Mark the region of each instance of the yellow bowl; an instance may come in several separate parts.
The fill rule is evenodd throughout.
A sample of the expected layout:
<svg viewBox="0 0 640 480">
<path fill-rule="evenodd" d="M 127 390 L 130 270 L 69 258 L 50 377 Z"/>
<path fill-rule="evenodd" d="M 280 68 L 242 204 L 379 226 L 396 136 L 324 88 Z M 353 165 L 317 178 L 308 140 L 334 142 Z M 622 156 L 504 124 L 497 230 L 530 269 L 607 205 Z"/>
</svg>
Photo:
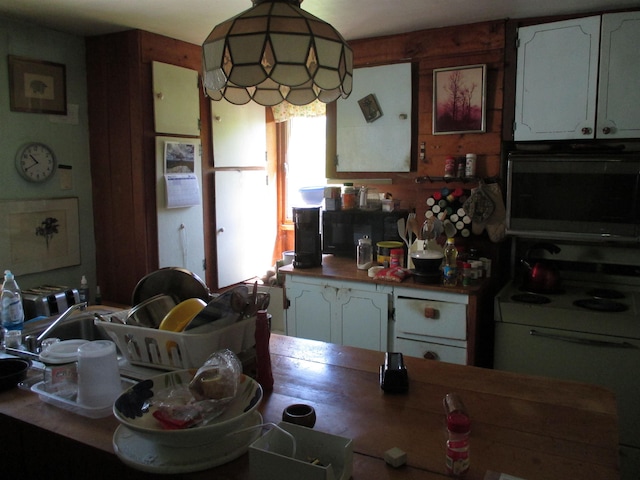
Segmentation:
<svg viewBox="0 0 640 480">
<path fill-rule="evenodd" d="M 160 330 L 176 332 L 181 332 L 187 325 L 207 304 L 201 299 L 197 298 L 190 298 L 181 302 L 174 307 L 165 315 L 158 328 Z"/>
</svg>

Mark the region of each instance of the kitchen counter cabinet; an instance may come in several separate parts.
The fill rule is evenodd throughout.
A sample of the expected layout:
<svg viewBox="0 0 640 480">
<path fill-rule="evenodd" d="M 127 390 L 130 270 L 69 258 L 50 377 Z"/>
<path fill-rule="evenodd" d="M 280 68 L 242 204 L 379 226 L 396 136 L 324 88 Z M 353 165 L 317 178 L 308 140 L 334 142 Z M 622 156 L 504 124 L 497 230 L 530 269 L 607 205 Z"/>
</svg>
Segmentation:
<svg viewBox="0 0 640 480">
<path fill-rule="evenodd" d="M 287 273 L 285 282 L 287 298 L 290 304 L 286 312 L 286 329 L 287 335 L 382 351 L 388 350 L 388 328 L 391 287 L 348 281 L 314 277 L 303 277 Z"/>
<path fill-rule="evenodd" d="M 456 363 L 473 365 L 478 363 L 479 326 L 481 322 L 481 307 L 488 282 L 466 287 L 417 284 L 410 278 L 401 283 L 373 280 L 366 271 L 356 269 L 355 259 L 325 255 L 320 267 L 301 269 L 289 265 L 281 268 L 280 272 L 285 274 L 285 293 L 290 304 L 285 312 L 288 335 L 384 351 L 389 350 L 401 351 L 405 354 Z M 430 322 L 425 319 L 425 308 L 433 309 L 440 320 Z M 491 326 L 491 315 L 487 315 L 486 324 Z"/>
<path fill-rule="evenodd" d="M 613 480 L 619 478 L 617 443 L 617 416 L 614 394 L 599 386 L 439 362 L 427 362 L 407 356 L 405 363 L 409 372 L 410 388 L 406 395 L 386 395 L 379 389 L 379 368 L 385 356 L 380 352 L 278 335 L 272 335 L 270 343 L 275 384 L 273 392 L 266 395 L 260 407 L 265 422 L 278 422 L 285 406 L 295 403 L 306 403 L 315 407 L 318 417 L 316 430 L 354 439 L 353 479 L 440 480 L 445 479 L 445 436 L 443 429 L 442 399 L 447 392 L 455 391 L 462 396 L 473 422 L 471 437 L 472 457 L 467 480 L 482 480 L 487 470 L 503 472 L 529 480 Z M 92 421 L 41 402 L 34 393 L 14 389 L 0 394 L 0 438 L 3 442 L 3 478 L 42 478 L 141 479 L 170 477 L 147 474 L 124 465 L 113 452 L 112 437 L 118 422 L 113 416 Z M 217 468 L 170 478 L 249 480 L 248 454 Z M 407 466 L 396 469 L 384 464 L 384 451 L 397 446 L 407 453 Z"/>
</svg>

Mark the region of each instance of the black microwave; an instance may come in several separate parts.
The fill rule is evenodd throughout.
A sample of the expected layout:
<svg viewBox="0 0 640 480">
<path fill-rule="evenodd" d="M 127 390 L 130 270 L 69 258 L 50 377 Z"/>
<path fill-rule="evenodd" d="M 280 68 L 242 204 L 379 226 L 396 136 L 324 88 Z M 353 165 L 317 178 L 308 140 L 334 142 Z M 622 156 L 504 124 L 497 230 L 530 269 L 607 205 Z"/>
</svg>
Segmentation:
<svg viewBox="0 0 640 480">
<path fill-rule="evenodd" d="M 358 241 L 366 235 L 371 239 L 375 250 L 376 243 L 383 241 L 402 241 L 398 231 L 398 220 L 403 217 L 406 221 L 409 212 L 405 210 L 398 210 L 390 212 L 359 210 L 322 211 L 322 252 L 326 254 L 355 257 Z"/>
<path fill-rule="evenodd" d="M 640 153 L 611 153 L 534 154 L 512 153 L 508 156 L 506 208 L 507 222 L 507 233 L 516 236 L 541 237 L 550 239 L 571 240 L 637 242 L 640 237 Z"/>
</svg>

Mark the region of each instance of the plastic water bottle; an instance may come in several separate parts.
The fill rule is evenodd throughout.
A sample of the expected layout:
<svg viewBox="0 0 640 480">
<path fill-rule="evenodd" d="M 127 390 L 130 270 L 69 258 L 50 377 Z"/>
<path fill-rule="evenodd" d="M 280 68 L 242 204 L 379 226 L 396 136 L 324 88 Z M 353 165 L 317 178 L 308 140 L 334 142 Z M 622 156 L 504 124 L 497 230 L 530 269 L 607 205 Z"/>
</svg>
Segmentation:
<svg viewBox="0 0 640 480">
<path fill-rule="evenodd" d="M 89 302 L 90 291 L 89 290 L 88 282 L 85 275 L 83 275 L 81 279 L 80 286 L 79 291 L 78 289 L 80 303 L 81 302 Z"/>
<path fill-rule="evenodd" d="M 2 286 L 1 302 L 2 304 L 2 311 L 1 315 L 2 327 L 5 334 L 5 339 L 8 337 L 7 332 L 21 332 L 24 324 L 24 313 L 20 288 L 15 280 L 14 276 L 9 270 L 5 270 L 4 275 L 4 282 Z M 13 337 L 20 334 L 13 333 Z"/>
<path fill-rule="evenodd" d="M 443 284 L 449 286 L 453 286 L 457 285 L 458 278 L 457 261 L 458 252 L 455 246 L 454 238 L 448 238 L 444 250 Z"/>
</svg>

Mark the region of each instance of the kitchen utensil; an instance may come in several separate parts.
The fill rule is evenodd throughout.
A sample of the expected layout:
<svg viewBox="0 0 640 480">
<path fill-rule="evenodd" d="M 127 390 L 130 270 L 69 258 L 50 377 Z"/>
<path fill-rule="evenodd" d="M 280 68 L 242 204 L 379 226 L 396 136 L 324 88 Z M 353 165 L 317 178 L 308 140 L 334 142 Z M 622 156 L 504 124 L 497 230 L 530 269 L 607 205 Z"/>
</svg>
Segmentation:
<svg viewBox="0 0 640 480">
<path fill-rule="evenodd" d="M 151 328 L 157 328 L 165 317 L 178 303 L 172 296 L 165 294 L 158 294 L 143 301 L 132 308 L 127 316 L 125 323 L 129 325 L 141 326 Z"/>
<path fill-rule="evenodd" d="M 0 360 L 0 391 L 8 390 L 16 386 L 20 382 L 26 378 L 27 371 L 31 364 L 31 362 L 27 360 L 19 358 L 4 358 Z"/>
<path fill-rule="evenodd" d="M 207 303 L 211 298 L 211 294 L 205 283 L 195 274 L 189 270 L 177 267 L 166 267 L 153 272 L 147 275 L 140 280 L 134 289 L 132 297 L 132 305 L 136 305 L 149 298 L 159 294 L 167 294 L 172 296 L 175 300 L 176 304 L 189 298 L 200 298 Z"/>
<path fill-rule="evenodd" d="M 526 268 L 523 287 L 528 290 L 538 293 L 551 293 L 556 292 L 560 289 L 561 281 L 560 275 L 558 271 L 551 263 L 540 260 L 532 265 L 531 253 L 536 250 L 545 250 L 551 254 L 557 254 L 562 250 L 557 245 L 549 243 L 537 243 L 528 248 L 525 254 L 525 258 L 521 260 L 522 265 Z"/>
<path fill-rule="evenodd" d="M 411 246 L 413 242 L 412 236 L 414 232 L 414 225 L 416 222 L 416 215 L 414 212 L 410 212 L 407 217 L 405 231 L 405 236 L 407 240 L 407 247 Z"/>
<path fill-rule="evenodd" d="M 399 218 L 397 221 L 398 234 L 405 244 L 406 244 L 408 248 L 409 246 L 406 236 L 406 222 L 405 218 Z"/>
<path fill-rule="evenodd" d="M 209 302 L 185 327 L 183 331 L 187 331 L 210 322 L 217 321 L 225 321 L 225 323 L 231 323 L 242 317 L 250 304 L 248 289 L 245 285 L 240 285 L 224 292 Z"/>
</svg>

